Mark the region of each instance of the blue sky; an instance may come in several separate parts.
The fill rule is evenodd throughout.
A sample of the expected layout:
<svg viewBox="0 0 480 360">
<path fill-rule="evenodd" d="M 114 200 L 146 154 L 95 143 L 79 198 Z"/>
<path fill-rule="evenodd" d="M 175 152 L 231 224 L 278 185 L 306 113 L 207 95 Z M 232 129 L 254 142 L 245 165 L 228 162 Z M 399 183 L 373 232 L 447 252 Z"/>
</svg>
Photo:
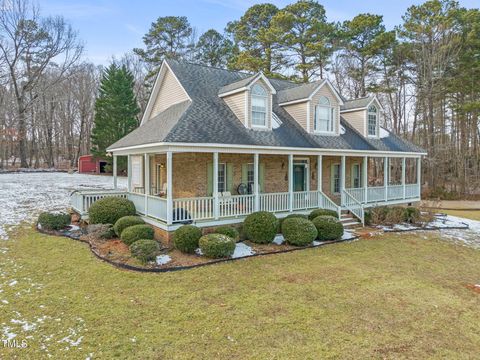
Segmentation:
<svg viewBox="0 0 480 360">
<path fill-rule="evenodd" d="M 222 32 L 227 22 L 239 18 L 249 6 L 258 3 L 270 2 L 282 7 L 294 1 L 279 0 L 275 1 L 237 0 L 99 0 L 38 0 L 43 15 L 63 15 L 78 32 L 85 45 L 85 59 L 98 64 L 106 64 L 113 56 L 118 57 L 135 47 L 142 47 L 142 37 L 149 29 L 152 22 L 159 17 L 172 15 L 176 16 L 185 15 L 200 34 L 212 27 Z M 324 0 L 319 2 L 325 6 L 328 19 L 332 21 L 342 21 L 351 18 L 360 13 L 369 12 L 383 15 L 386 26 L 390 28 L 401 22 L 401 17 L 409 6 L 424 2 L 415 0 Z M 479 7 L 479 0 L 460 0 L 461 5 L 467 7 Z"/>
</svg>

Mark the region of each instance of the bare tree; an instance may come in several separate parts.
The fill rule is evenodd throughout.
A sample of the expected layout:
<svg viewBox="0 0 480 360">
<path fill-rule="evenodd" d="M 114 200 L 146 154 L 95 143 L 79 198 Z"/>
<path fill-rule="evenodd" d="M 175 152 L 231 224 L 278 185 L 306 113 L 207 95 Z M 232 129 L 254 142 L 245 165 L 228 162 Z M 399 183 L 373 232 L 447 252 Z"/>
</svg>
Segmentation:
<svg viewBox="0 0 480 360">
<path fill-rule="evenodd" d="M 53 67 L 57 70 L 54 77 L 49 78 L 48 83 L 43 86 L 43 90 L 53 86 L 60 81 L 68 70 L 79 58 L 83 49 L 77 38 L 77 34 L 60 16 L 41 18 L 37 8 L 27 0 L 0 0 L 0 56 L 6 64 L 9 78 L 9 85 L 13 88 L 16 104 L 16 120 L 19 138 L 19 150 L 21 167 L 27 167 L 27 114 L 31 105 L 39 96 L 37 89 L 40 80 L 49 67 Z"/>
</svg>

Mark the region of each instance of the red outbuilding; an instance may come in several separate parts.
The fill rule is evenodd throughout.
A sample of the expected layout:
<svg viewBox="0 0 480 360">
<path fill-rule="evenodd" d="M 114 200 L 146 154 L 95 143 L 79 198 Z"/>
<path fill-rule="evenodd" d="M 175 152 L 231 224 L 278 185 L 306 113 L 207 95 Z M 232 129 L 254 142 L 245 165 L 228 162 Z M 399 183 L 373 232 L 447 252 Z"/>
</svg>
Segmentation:
<svg viewBox="0 0 480 360">
<path fill-rule="evenodd" d="M 84 155 L 79 157 L 78 164 L 78 173 L 101 174 L 106 173 L 105 166 L 107 165 L 107 161 L 103 159 L 95 159 L 92 154 L 88 155 Z"/>
</svg>

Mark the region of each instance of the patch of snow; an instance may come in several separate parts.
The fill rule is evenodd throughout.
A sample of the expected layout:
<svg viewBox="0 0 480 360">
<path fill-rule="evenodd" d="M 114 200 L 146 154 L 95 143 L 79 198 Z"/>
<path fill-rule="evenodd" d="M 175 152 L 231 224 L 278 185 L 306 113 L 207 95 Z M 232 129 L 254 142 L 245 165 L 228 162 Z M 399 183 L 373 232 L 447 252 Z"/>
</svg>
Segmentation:
<svg viewBox="0 0 480 360">
<path fill-rule="evenodd" d="M 387 130 L 381 127 L 380 126 L 379 137 L 382 138 L 386 138 L 390 136 L 390 132 Z"/>
<path fill-rule="evenodd" d="M 18 282 L 17 280 L 13 280 L 7 285 L 11 286 L 15 286 Z"/>
<path fill-rule="evenodd" d="M 313 240 L 313 246 L 318 246 L 322 244 L 323 242 L 315 240 L 314 242 Z"/>
<path fill-rule="evenodd" d="M 284 236 L 281 234 L 277 234 L 274 239 L 273 242 L 274 244 L 279 245 L 283 244 L 285 241 Z"/>
<path fill-rule="evenodd" d="M 3 299 L 2 302 L 4 304 L 9 304 L 9 302 L 8 301 Z"/>
<path fill-rule="evenodd" d="M 76 225 L 70 225 L 68 227 L 70 232 L 71 231 L 75 231 L 80 230 L 80 227 Z"/>
<path fill-rule="evenodd" d="M 14 173 L 0 174 L 0 197 L 2 200 L 2 206 L 0 206 L 0 239 L 8 239 L 8 231 L 24 221 L 31 222 L 35 221 L 39 213 L 43 211 L 64 211 L 68 209 L 70 205 L 70 195 L 74 189 L 109 189 L 113 188 L 113 177 L 109 176 L 100 176 L 81 174 L 72 174 L 56 172 L 49 173 Z M 118 179 L 119 188 L 126 188 L 127 179 L 122 177 Z"/>
<path fill-rule="evenodd" d="M 162 265 L 166 264 L 172 260 L 170 256 L 168 255 L 160 255 L 156 257 L 156 264 L 158 265 Z"/>
<path fill-rule="evenodd" d="M 24 331 L 30 331 L 34 330 L 37 326 L 37 324 L 28 322 L 23 320 L 12 319 L 10 323 L 22 325 L 23 332 Z"/>
<path fill-rule="evenodd" d="M 242 242 L 238 243 L 236 243 L 236 245 L 232 258 L 237 258 L 250 256 L 255 254 L 255 253 L 251 247 Z"/>
<path fill-rule="evenodd" d="M 196 254 L 202 256 L 203 254 L 202 250 L 199 248 L 198 247 L 195 251 Z"/>
<path fill-rule="evenodd" d="M 352 232 L 348 230 L 344 230 L 344 233 L 341 239 L 342 240 L 349 240 L 355 238 L 355 236 Z"/>
<path fill-rule="evenodd" d="M 11 333 L 11 328 L 7 326 L 5 327 L 3 327 L 2 332 L 3 332 L 3 336 L 2 341 L 4 340 L 9 341 L 14 339 L 14 338 L 18 335 L 12 332 Z"/>
</svg>

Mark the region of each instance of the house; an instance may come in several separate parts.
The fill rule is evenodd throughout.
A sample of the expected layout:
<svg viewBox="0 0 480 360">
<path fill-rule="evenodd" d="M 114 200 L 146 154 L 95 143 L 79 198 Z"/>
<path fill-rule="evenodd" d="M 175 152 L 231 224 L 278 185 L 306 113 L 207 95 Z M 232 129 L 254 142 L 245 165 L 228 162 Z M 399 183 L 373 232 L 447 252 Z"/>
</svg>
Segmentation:
<svg viewBox="0 0 480 360">
<path fill-rule="evenodd" d="M 106 160 L 94 158 L 94 155 L 81 155 L 78 160 L 78 172 L 86 174 L 103 174 L 107 172 L 105 168 L 107 164 Z"/>
<path fill-rule="evenodd" d="M 165 236 L 185 222 L 192 222 L 201 227 L 238 223 L 249 213 L 259 210 L 270 211 L 281 217 L 293 212 L 305 212 L 318 207 L 351 214 L 363 222 L 365 208 L 377 205 L 411 203 L 420 200 L 421 157 L 426 154 L 422 149 L 380 127 L 383 111 L 382 106 L 374 96 L 351 100 L 343 99 L 327 79 L 304 84 L 269 78 L 262 73 L 249 74 L 170 60 L 163 62 L 139 127 L 109 147 L 115 168 L 117 156 L 128 156 L 128 190 L 126 196 L 134 202 L 139 213 Z"/>
</svg>

